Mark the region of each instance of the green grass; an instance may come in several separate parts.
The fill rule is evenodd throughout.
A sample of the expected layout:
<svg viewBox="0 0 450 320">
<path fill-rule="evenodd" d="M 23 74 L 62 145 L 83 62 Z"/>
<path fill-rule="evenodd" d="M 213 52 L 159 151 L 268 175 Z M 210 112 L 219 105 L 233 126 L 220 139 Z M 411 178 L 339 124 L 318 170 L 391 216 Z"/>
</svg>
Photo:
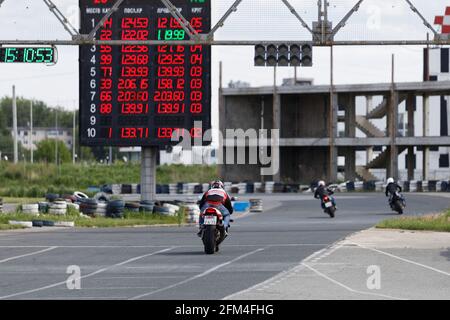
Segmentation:
<svg viewBox="0 0 450 320">
<path fill-rule="evenodd" d="M 417 217 L 404 217 L 395 219 L 391 219 L 380 222 L 376 227 L 382 229 L 395 229 L 408 230 L 429 231 L 446 232 L 450 232 L 450 209 L 447 213 L 439 214 L 428 215 Z"/>
<path fill-rule="evenodd" d="M 15 225 L 4 224 L 0 224 L 0 230 L 14 230 L 21 229 L 25 228 L 23 226 Z"/>
<path fill-rule="evenodd" d="M 44 198 L 37 198 L 25 197 L 21 198 L 15 197 L 3 197 L 3 203 L 16 204 L 30 204 L 37 203 L 44 200 L 42 199 Z"/>
<path fill-rule="evenodd" d="M 26 197 L 35 198 L 42 197 L 47 193 L 71 194 L 75 191 L 81 191 L 86 192 L 87 187 L 94 186 L 99 187 L 106 184 L 136 184 L 140 183 L 140 164 L 124 163 L 119 162 L 111 166 L 94 163 L 88 164 L 63 164 L 59 168 L 52 164 L 14 164 L 6 162 L 0 162 L 0 197 L 6 197 L 21 198 Z M 208 182 L 217 178 L 217 167 L 197 165 L 193 166 L 175 165 L 165 165 L 157 167 L 157 183 L 162 184 L 185 182 L 194 182 L 203 183 Z"/>
<path fill-rule="evenodd" d="M 151 225 L 179 225 L 185 222 L 184 215 L 182 210 L 179 215 L 174 217 L 155 214 L 150 214 L 129 212 L 125 212 L 123 219 L 115 219 L 104 217 L 88 218 L 80 216 L 77 211 L 69 210 L 68 214 L 64 216 L 45 214 L 40 214 L 39 216 L 35 216 L 22 213 L 18 210 L 16 213 L 4 214 L 0 214 L 0 230 L 4 230 L 18 228 L 17 226 L 12 226 L 8 224 L 9 220 L 26 221 L 40 220 L 57 221 L 71 221 L 75 222 L 75 227 L 89 227 L 106 228 Z"/>
</svg>

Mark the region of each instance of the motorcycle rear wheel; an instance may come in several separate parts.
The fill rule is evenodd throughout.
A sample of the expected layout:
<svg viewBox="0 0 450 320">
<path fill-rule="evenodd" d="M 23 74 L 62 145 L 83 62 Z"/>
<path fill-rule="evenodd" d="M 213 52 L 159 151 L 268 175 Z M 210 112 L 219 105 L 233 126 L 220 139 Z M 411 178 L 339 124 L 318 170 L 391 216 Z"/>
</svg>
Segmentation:
<svg viewBox="0 0 450 320">
<path fill-rule="evenodd" d="M 402 204 L 400 200 L 397 200 L 395 204 L 396 211 L 397 211 L 399 215 L 402 215 L 403 213 L 403 208 Z"/>
<path fill-rule="evenodd" d="M 216 226 L 205 226 L 204 233 L 203 231 L 203 236 L 204 250 L 206 254 L 213 254 L 215 253 L 216 245 Z"/>
<path fill-rule="evenodd" d="M 328 215 L 332 218 L 336 217 L 335 216 L 335 207 L 333 206 L 327 209 L 327 211 Z"/>
</svg>

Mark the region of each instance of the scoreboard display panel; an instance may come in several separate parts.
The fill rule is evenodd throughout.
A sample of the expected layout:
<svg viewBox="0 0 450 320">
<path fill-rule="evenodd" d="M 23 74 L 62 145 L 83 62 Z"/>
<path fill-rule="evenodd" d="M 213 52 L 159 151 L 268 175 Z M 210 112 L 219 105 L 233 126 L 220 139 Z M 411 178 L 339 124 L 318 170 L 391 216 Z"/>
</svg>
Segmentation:
<svg viewBox="0 0 450 320">
<path fill-rule="evenodd" d="M 82 45 L 80 49 L 80 144 L 88 146 L 162 146 L 175 143 L 170 140 L 178 137 L 189 138 L 193 141 L 202 137 L 204 132 L 211 128 L 211 46 L 193 45 L 160 45 L 156 46 L 134 45 Z M 95 40 L 163 40 L 172 41 L 189 40 L 189 36 L 160 0 L 125 0 L 96 33 Z M 172 3 L 198 33 L 208 33 L 211 28 L 211 0 L 171 0 Z M 117 0 L 80 0 L 81 20 L 81 34 L 88 34 L 112 7 Z"/>
</svg>

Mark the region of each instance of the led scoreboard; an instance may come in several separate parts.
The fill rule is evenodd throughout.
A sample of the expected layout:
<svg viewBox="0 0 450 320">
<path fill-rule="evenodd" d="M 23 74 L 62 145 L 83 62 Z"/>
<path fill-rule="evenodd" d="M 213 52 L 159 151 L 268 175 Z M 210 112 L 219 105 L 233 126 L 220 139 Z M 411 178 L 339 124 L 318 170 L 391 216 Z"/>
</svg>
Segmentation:
<svg viewBox="0 0 450 320">
<path fill-rule="evenodd" d="M 209 46 L 193 45 L 160 45 L 156 46 L 134 45 L 85 45 L 80 47 L 80 140 L 82 145 L 93 146 L 161 146 L 171 144 L 172 137 L 202 138 L 204 132 L 211 128 L 211 50 Z M 125 0 L 119 8 L 103 25 L 96 34 L 95 40 L 164 40 L 171 41 L 188 40 L 189 36 L 160 0 Z M 211 11 L 210 0 L 170 0 L 198 33 L 208 33 L 211 28 Z M 81 18 L 81 34 L 89 34 L 117 0 L 80 0 Z"/>
</svg>

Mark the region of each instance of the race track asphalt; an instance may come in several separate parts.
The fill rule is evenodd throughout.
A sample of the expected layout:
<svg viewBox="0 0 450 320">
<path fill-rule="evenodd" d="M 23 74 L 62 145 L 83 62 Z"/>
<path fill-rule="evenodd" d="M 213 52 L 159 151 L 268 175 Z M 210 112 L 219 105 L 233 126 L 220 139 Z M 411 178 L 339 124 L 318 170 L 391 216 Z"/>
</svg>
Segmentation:
<svg viewBox="0 0 450 320">
<path fill-rule="evenodd" d="M 349 194 L 337 194 L 338 213 L 336 219 L 331 219 L 320 210 L 318 201 L 313 199 L 311 195 L 256 195 L 263 200 L 265 209 L 263 213 L 233 214 L 235 221 L 219 253 L 214 255 L 204 255 L 201 240 L 195 235 L 196 227 L 168 227 L 101 229 L 68 229 L 28 231 L 0 232 L 0 299 L 154 299 L 175 300 L 221 299 L 262 282 L 298 264 L 312 254 L 355 232 L 371 227 L 381 220 L 397 216 L 391 212 L 382 194 Z M 408 205 L 406 216 L 441 211 L 450 207 L 450 199 L 424 194 L 406 194 Z M 78 267 L 81 273 L 80 289 L 70 290 L 70 284 L 77 284 L 70 277 Z"/>
</svg>

